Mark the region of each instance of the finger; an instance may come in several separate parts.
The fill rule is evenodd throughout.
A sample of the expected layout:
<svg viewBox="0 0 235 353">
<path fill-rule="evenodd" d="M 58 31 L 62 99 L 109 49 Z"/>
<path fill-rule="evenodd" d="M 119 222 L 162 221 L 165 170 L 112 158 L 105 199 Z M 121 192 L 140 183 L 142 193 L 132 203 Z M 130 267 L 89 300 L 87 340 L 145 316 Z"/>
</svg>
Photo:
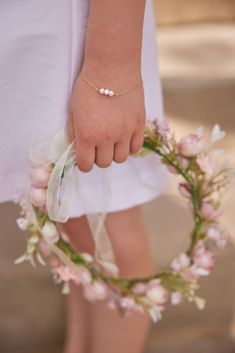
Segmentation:
<svg viewBox="0 0 235 353">
<path fill-rule="evenodd" d="M 96 149 L 95 162 L 99 167 L 104 168 L 105 168 L 111 165 L 113 158 L 114 147 L 113 143 L 107 142 L 102 142 L 101 144 L 96 146 Z"/>
<path fill-rule="evenodd" d="M 134 133 L 131 139 L 130 146 L 130 153 L 133 154 L 137 153 L 142 147 L 144 142 L 144 132 L 141 128 L 141 130 Z"/>
<path fill-rule="evenodd" d="M 86 172 L 87 172 L 91 170 L 94 164 L 95 160 L 95 146 L 88 145 L 85 143 L 81 141 L 78 141 L 80 142 L 76 144 L 76 160 L 77 166 L 81 171 Z"/>
<path fill-rule="evenodd" d="M 114 151 L 114 161 L 117 163 L 121 163 L 127 160 L 128 156 L 130 153 L 130 139 L 126 139 L 125 141 L 120 141 L 115 144 Z"/>
</svg>

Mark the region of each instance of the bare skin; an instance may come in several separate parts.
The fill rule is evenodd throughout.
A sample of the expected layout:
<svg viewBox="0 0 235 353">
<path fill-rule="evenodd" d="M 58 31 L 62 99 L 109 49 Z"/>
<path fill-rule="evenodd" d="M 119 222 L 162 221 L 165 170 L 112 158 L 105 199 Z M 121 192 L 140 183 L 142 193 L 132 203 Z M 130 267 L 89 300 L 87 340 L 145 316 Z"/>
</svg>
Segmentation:
<svg viewBox="0 0 235 353">
<path fill-rule="evenodd" d="M 125 162 L 130 154 L 137 153 L 143 144 L 145 123 L 146 119 L 143 86 L 139 86 L 134 90 L 124 95 L 117 97 L 111 97 L 101 96 L 94 90 L 78 75 L 73 87 L 69 108 L 69 117 L 67 127 L 69 139 L 76 141 L 76 157 L 77 167 L 84 172 L 90 171 L 95 164 L 102 168 L 108 167 L 112 162 L 121 163 Z M 108 88 L 119 91 L 128 89 L 141 80 L 141 55 L 143 22 L 145 6 L 145 0 L 91 0 L 85 46 L 84 61 L 81 73 L 96 86 Z M 90 304 L 82 296 L 81 288 L 72 287 L 72 291 L 67 300 L 67 332 L 65 346 L 65 353 L 142 353 L 146 340 L 151 320 L 147 314 L 136 313 L 131 317 L 125 319 L 121 318 L 118 312 L 109 310 L 105 303 Z M 148 240 L 140 205 L 120 212 L 109 213 L 107 217 L 107 228 L 122 276 L 128 277 L 154 274 L 154 267 L 148 244 Z M 70 219 L 63 225 L 74 246 L 81 251 L 93 252 L 93 245 L 86 217 L 82 217 L 75 219 Z"/>
<path fill-rule="evenodd" d="M 76 160 L 78 168 L 84 172 L 92 169 L 94 163 L 103 168 L 108 167 L 113 160 L 118 163 L 124 162 L 130 153 L 137 153 L 143 144 L 144 126 L 146 122 L 143 85 L 124 95 L 111 97 L 102 96 L 81 79 L 79 74 L 73 88 L 69 106 L 68 135 L 70 140 L 76 139 Z M 117 91 L 128 89 L 141 80 L 141 54 L 143 21 L 145 5 L 145 0 L 92 0 L 91 4 L 86 37 L 84 61 L 81 71 L 94 85 L 107 87 Z"/>
<path fill-rule="evenodd" d="M 137 312 L 127 318 L 122 318 L 117 311 L 107 308 L 106 302 L 98 302 L 94 304 L 88 302 L 83 297 L 81 288 L 73 286 L 71 293 L 67 299 L 67 317 L 68 321 L 65 348 L 65 353 L 142 353 L 147 339 L 151 322 L 147 313 L 142 314 Z M 142 213 L 141 206 L 137 206 L 129 209 L 117 212 L 109 213 L 107 217 L 107 229 L 109 234 L 120 271 L 120 276 L 128 278 L 139 276 L 148 276 L 155 272 L 154 264 Z M 85 216 L 77 219 L 70 219 L 64 226 L 66 231 L 70 236 L 73 245 L 81 251 L 87 251 L 93 254 L 94 246 Z"/>
</svg>

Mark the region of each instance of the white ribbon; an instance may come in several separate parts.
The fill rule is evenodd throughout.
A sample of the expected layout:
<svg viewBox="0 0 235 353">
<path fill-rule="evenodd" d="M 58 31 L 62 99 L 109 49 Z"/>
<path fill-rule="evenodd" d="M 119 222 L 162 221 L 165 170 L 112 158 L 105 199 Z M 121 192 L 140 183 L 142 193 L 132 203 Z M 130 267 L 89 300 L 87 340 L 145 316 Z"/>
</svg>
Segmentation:
<svg viewBox="0 0 235 353">
<path fill-rule="evenodd" d="M 29 153 L 29 160 L 35 165 L 40 165 L 47 161 L 55 164 L 50 177 L 47 189 L 47 201 L 46 205 L 48 214 L 51 220 L 64 223 L 67 221 L 71 214 L 71 208 L 73 204 L 73 200 L 74 195 L 80 192 L 79 176 L 82 172 L 78 170 L 78 174 L 74 176 L 72 172 L 76 162 L 75 157 L 75 140 L 69 143 L 66 131 L 66 124 L 62 129 L 56 134 L 54 138 L 49 137 L 37 142 L 30 146 Z M 99 213 L 89 214 L 87 201 L 82 197 L 82 193 L 80 193 L 80 201 L 86 211 L 86 214 L 95 246 L 95 250 L 94 257 L 96 261 L 103 269 L 114 277 L 118 277 L 119 273 L 119 269 L 116 262 L 111 242 L 107 233 L 105 225 L 105 220 L 107 213 L 111 194 L 109 189 L 110 183 L 109 181 L 110 173 L 107 167 L 104 173 L 103 186 L 103 193 L 104 199 L 102 212 Z"/>
</svg>

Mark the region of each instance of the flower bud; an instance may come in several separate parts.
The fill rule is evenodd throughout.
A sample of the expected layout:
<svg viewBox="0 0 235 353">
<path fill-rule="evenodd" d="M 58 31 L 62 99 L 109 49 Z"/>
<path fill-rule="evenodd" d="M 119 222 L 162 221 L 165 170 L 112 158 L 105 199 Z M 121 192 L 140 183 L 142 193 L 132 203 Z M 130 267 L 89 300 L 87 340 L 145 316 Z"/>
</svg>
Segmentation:
<svg viewBox="0 0 235 353">
<path fill-rule="evenodd" d="M 156 304 L 161 305 L 165 304 L 167 301 L 169 297 L 169 293 L 168 292 L 164 287 L 160 285 L 155 285 L 157 286 L 147 289 L 146 294 L 147 298 L 149 299 Z"/>
<path fill-rule="evenodd" d="M 31 188 L 29 192 L 29 196 L 30 202 L 34 205 L 38 207 L 43 207 L 46 203 L 47 196 L 46 189 L 42 188 L 36 188 L 35 186 L 31 186 Z"/>
<path fill-rule="evenodd" d="M 44 168 L 31 168 L 31 177 L 32 183 L 35 187 L 42 188 L 47 187 L 50 177 L 51 174 L 49 170 Z"/>
<path fill-rule="evenodd" d="M 201 153 L 205 148 L 205 143 L 202 137 L 197 135 L 198 134 L 190 134 L 190 135 L 183 137 L 180 141 L 178 147 L 181 154 L 186 157 L 190 157 L 195 156 Z"/>
<path fill-rule="evenodd" d="M 48 244 L 53 244 L 57 242 L 60 239 L 59 234 L 56 227 L 54 223 L 50 222 L 47 221 L 42 228 L 41 232 L 46 242 L 50 243 Z"/>
<path fill-rule="evenodd" d="M 97 300 L 102 300 L 107 299 L 108 293 L 107 287 L 104 283 L 99 280 L 97 280 L 93 283 L 89 284 L 84 287 L 84 289 L 83 293 L 85 298 L 93 302 Z"/>
</svg>

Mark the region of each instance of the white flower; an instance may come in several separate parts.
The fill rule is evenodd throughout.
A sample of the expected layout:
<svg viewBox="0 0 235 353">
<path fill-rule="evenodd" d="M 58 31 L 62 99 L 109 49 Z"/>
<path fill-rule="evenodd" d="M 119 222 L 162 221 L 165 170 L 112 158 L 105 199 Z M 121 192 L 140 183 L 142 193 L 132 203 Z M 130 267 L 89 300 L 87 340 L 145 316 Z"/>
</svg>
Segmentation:
<svg viewBox="0 0 235 353">
<path fill-rule="evenodd" d="M 190 264 L 190 259 L 185 253 L 181 253 L 179 256 L 172 261 L 171 266 L 172 269 L 177 272 L 183 269 L 184 268 L 188 267 Z"/>
<path fill-rule="evenodd" d="M 90 263 L 93 262 L 93 258 L 92 255 L 86 252 L 82 252 L 81 254 L 83 258 L 86 262 L 86 263 Z"/>
<path fill-rule="evenodd" d="M 54 223 L 50 222 L 46 222 L 43 227 L 42 226 L 41 232 L 43 236 L 45 241 L 50 244 L 52 244 L 56 243 L 59 239 L 59 234 L 56 227 Z"/>
<path fill-rule="evenodd" d="M 44 265 L 45 267 L 46 263 L 42 257 L 39 252 L 36 252 L 36 256 L 40 264 Z"/>
<path fill-rule="evenodd" d="M 34 267 L 36 266 L 33 258 L 32 254 L 29 254 L 25 253 L 14 261 L 14 264 L 19 264 L 25 261 L 30 261 L 31 263 Z"/>
<path fill-rule="evenodd" d="M 18 217 L 20 218 L 17 218 L 16 222 L 18 226 L 21 230 L 26 230 L 28 226 L 28 224 L 29 224 L 27 219 L 22 217 Z"/>
<path fill-rule="evenodd" d="M 171 301 L 172 305 L 177 305 L 181 303 L 183 299 L 183 297 L 181 293 L 179 292 L 173 292 L 171 295 Z"/>
<path fill-rule="evenodd" d="M 203 126 L 199 126 L 196 130 L 195 132 L 197 136 L 198 135 L 199 137 L 203 137 L 204 133 L 204 127 Z"/>
<path fill-rule="evenodd" d="M 23 261 L 27 261 L 27 258 L 25 254 L 23 254 L 23 255 L 14 260 L 14 264 L 19 264 L 25 262 Z"/>
<path fill-rule="evenodd" d="M 33 234 L 29 239 L 28 242 L 31 244 L 37 244 L 39 240 L 39 236 L 38 238 L 37 234 Z"/>
<path fill-rule="evenodd" d="M 164 287 L 160 285 L 156 285 L 155 287 L 147 289 L 146 294 L 147 298 L 149 299 L 156 304 L 163 305 L 167 301 L 169 296 L 168 292 Z"/>
<path fill-rule="evenodd" d="M 206 302 L 203 298 L 197 297 L 196 298 L 195 296 L 194 301 L 196 305 L 199 310 L 203 310 L 205 307 Z"/>
<path fill-rule="evenodd" d="M 69 282 L 64 282 L 61 293 L 65 295 L 69 294 L 70 292 L 70 287 Z"/>
<path fill-rule="evenodd" d="M 221 129 L 219 124 L 215 124 L 212 130 L 211 137 L 211 143 L 214 143 L 224 138 L 224 137 L 226 133 L 223 131 Z"/>
<path fill-rule="evenodd" d="M 149 313 L 153 321 L 153 322 L 157 323 L 155 322 L 159 321 L 162 317 L 161 313 L 156 306 L 154 306 L 149 309 L 148 310 Z"/>
</svg>

